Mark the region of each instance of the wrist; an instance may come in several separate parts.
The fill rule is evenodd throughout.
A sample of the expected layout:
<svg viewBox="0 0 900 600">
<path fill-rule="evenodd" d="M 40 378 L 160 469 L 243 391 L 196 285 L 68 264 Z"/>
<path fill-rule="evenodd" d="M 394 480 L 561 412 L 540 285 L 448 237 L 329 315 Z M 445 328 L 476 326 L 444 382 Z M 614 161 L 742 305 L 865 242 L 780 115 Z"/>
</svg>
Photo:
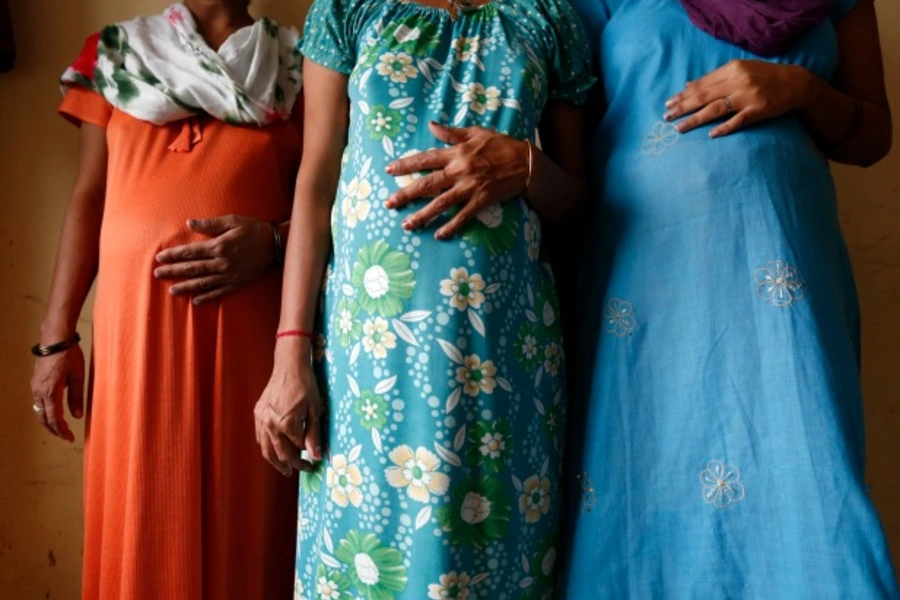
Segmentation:
<svg viewBox="0 0 900 600">
<path fill-rule="evenodd" d="M 76 331 L 76 323 L 64 319 L 60 320 L 56 319 L 45 319 L 42 323 L 40 329 L 40 345 L 46 345 L 53 344 L 72 337 Z"/>
<path fill-rule="evenodd" d="M 807 69 L 798 66 L 796 75 L 799 82 L 799 94 L 796 103 L 796 108 L 802 112 L 806 112 L 819 104 L 819 100 L 826 84 L 823 80 Z"/>
</svg>

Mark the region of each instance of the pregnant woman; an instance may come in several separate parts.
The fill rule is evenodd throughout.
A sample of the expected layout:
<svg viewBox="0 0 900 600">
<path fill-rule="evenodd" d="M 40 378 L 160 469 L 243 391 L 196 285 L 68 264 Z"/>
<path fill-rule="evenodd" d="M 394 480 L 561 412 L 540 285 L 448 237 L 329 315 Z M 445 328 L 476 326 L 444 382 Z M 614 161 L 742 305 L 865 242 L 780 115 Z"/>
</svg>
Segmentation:
<svg viewBox="0 0 900 600">
<path fill-rule="evenodd" d="M 763 2 L 684 0 L 578 0 L 600 68 L 607 107 L 592 142 L 595 219 L 585 246 L 578 298 L 577 418 L 570 419 L 578 442 L 572 445 L 573 533 L 565 598 L 644 599 L 896 600 L 900 598 L 883 534 L 864 483 L 864 445 L 860 393 L 858 305 L 848 255 L 840 232 L 834 187 L 827 159 L 866 166 L 883 157 L 890 145 L 890 115 L 885 96 L 875 14 L 871 0 Z"/>
<path fill-rule="evenodd" d="M 81 161 L 62 235 L 33 383 L 36 416 L 56 434 L 74 440 L 63 414 L 62 398 L 66 387 L 72 416 L 86 415 L 83 598 L 87 600 L 264 600 L 289 597 L 292 588 L 296 487 L 265 464 L 255 449 L 251 401 L 263 391 L 269 374 L 280 296 L 277 238 L 286 231 L 301 148 L 300 130 L 290 119 L 300 86 L 299 62 L 294 52 L 297 33 L 266 20 L 252 22 L 246 0 L 186 1 L 158 15 L 104 28 L 62 78 L 67 93 L 59 112 L 80 127 Z M 74 328 L 95 275 L 97 283 L 93 323 L 92 396 L 83 408 L 84 360 Z"/>
<path fill-rule="evenodd" d="M 470 4 L 389 0 L 317 0 L 309 16 L 304 43 L 307 129 L 285 272 L 285 290 L 274 374 L 257 407 L 257 431 L 264 455 L 280 469 L 303 469 L 296 598 L 437 600 L 472 597 L 549 599 L 556 583 L 565 394 L 559 312 L 552 277 L 541 256 L 540 218 L 558 219 L 578 204 L 582 191 L 581 105 L 591 84 L 588 49 L 576 17 L 564 0 L 497 0 Z M 433 149 L 421 173 L 406 174 L 394 160 Z M 511 167 L 487 183 L 472 176 L 499 159 Z M 491 190 L 518 198 L 502 206 L 482 207 Z M 530 144 L 539 125 L 547 155 Z M 311 362 L 321 356 L 319 373 L 326 409 Z M 320 318 L 325 346 L 310 334 Z M 436 197 L 431 204 L 407 205 L 409 198 Z M 449 126 L 474 126 L 465 132 Z"/>
</svg>

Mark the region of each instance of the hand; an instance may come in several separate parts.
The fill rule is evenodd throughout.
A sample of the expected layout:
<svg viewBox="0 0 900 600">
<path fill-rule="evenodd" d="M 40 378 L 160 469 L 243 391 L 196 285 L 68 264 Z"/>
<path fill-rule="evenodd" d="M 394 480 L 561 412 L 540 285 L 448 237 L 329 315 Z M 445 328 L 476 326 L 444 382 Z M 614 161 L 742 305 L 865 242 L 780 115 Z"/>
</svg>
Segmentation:
<svg viewBox="0 0 900 600">
<path fill-rule="evenodd" d="M 285 476 L 290 476 L 293 468 L 299 471 L 310 471 L 314 469 L 312 462 L 322 460 L 322 435 L 324 404 L 318 392 L 316 378 L 309 363 L 291 357 L 280 362 L 276 357 L 276 366 L 268 384 L 254 409 L 256 438 L 265 459 Z M 292 340 L 280 340 L 278 345 L 297 343 Z M 310 460 L 303 460 L 300 453 L 305 450 Z"/>
<path fill-rule="evenodd" d="M 217 218 L 188 221 L 188 225 L 193 231 L 213 237 L 208 240 L 167 249 L 157 254 L 157 261 L 163 265 L 155 269 L 154 276 L 160 279 L 185 279 L 169 288 L 173 295 L 191 295 L 196 306 L 222 297 L 252 282 L 270 267 L 275 256 L 273 231 L 270 223 L 248 217 L 231 215 Z"/>
<path fill-rule="evenodd" d="M 63 352 L 49 356 L 37 358 L 31 383 L 31 387 L 34 406 L 43 409 L 35 412 L 38 421 L 54 435 L 71 443 L 75 438 L 65 418 L 63 403 L 63 393 L 68 388 L 68 406 L 73 417 L 78 419 L 82 418 L 85 372 L 85 361 L 81 348 L 76 344 Z"/>
<path fill-rule="evenodd" d="M 387 173 L 394 176 L 408 175 L 428 170 L 434 171 L 390 196 L 384 205 L 391 209 L 400 208 L 419 198 L 434 198 L 424 207 L 403 220 L 403 227 L 408 231 L 425 226 L 454 206 L 461 205 L 460 211 L 435 233 L 436 239 L 446 239 L 453 235 L 460 227 L 488 205 L 508 200 L 524 193 L 528 174 L 527 155 L 528 151 L 527 142 L 480 127 L 452 128 L 432 122 L 429 126 L 433 135 L 452 147 L 423 152 L 411 157 L 396 161 L 387 166 Z"/>
<path fill-rule="evenodd" d="M 666 102 L 667 112 L 664 117 L 666 121 L 672 121 L 691 114 L 675 127 L 683 134 L 705 124 L 732 115 L 726 122 L 712 129 L 709 135 L 714 138 L 730 134 L 752 123 L 775 118 L 801 108 L 805 105 L 813 87 L 811 73 L 803 67 L 773 63 L 757 60 L 735 60 L 695 81 L 687 83 L 685 90 L 674 96 Z"/>
</svg>

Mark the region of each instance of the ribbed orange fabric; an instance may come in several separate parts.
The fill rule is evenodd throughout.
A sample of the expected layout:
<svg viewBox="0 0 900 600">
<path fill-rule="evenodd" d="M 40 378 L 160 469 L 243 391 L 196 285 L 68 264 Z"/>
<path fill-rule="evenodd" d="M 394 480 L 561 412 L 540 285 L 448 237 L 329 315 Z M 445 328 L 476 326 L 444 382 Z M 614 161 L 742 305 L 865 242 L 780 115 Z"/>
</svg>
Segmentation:
<svg viewBox="0 0 900 600">
<path fill-rule="evenodd" d="M 246 288 L 212 304 L 194 307 L 189 299 L 171 297 L 168 284 L 152 277 L 159 250 L 203 238 L 187 230 L 186 219 L 239 214 L 267 220 L 287 220 L 301 149 L 300 134 L 294 123 L 281 123 L 265 128 L 235 127 L 204 116 L 195 120 L 203 137 L 184 153 L 168 149 L 184 130 L 184 122 L 160 127 L 136 120 L 110 106 L 95 92 L 72 88 L 59 110 L 67 119 L 107 127 L 109 170 L 94 313 L 93 390 L 88 410 L 85 455 L 85 530 L 83 599 L 88 600 L 274 600 L 292 598 L 296 518 L 296 480 L 282 477 L 262 459 L 254 437 L 253 408 L 269 377 L 279 310 L 281 273 L 274 269 Z"/>
</svg>

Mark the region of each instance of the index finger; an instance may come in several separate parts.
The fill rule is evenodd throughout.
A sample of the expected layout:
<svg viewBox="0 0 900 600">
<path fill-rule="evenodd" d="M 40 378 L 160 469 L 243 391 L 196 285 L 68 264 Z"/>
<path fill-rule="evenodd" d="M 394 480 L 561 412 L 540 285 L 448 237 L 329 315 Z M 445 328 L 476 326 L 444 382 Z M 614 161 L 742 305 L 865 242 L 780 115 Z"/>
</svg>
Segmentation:
<svg viewBox="0 0 900 600">
<path fill-rule="evenodd" d="M 212 248 L 213 240 L 207 240 L 178 246 L 166 249 L 157 254 L 156 258 L 159 263 L 170 263 L 195 260 L 205 259 L 213 257 Z"/>
<path fill-rule="evenodd" d="M 399 159 L 389 164 L 386 168 L 387 173 L 394 176 L 407 175 L 424 171 L 441 169 L 449 163 L 452 157 L 453 148 L 443 148 L 424 151 L 409 157 Z"/>
</svg>

